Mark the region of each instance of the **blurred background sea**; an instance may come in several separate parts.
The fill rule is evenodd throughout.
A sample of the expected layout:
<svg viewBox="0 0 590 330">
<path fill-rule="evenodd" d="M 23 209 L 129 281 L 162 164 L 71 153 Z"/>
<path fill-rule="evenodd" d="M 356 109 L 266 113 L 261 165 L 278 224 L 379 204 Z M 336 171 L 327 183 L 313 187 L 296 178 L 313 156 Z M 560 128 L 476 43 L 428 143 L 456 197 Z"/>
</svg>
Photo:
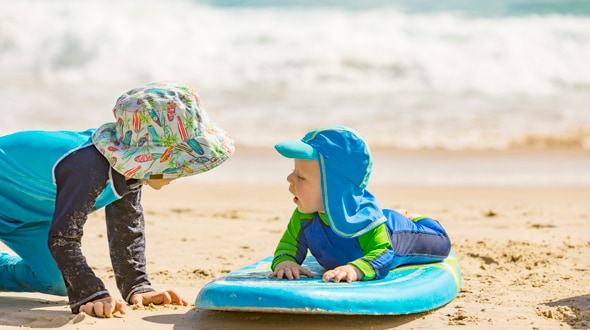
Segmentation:
<svg viewBox="0 0 590 330">
<path fill-rule="evenodd" d="M 86 129 L 113 120 L 111 110 L 120 93 L 155 80 L 183 80 L 196 87 L 211 117 L 234 135 L 239 150 L 270 150 L 280 140 L 301 138 L 311 128 L 328 125 L 349 125 L 363 133 L 374 150 L 376 171 L 390 172 L 383 167 L 400 166 L 395 174 L 376 175 L 381 182 L 400 184 L 495 184 L 590 185 L 590 0 L 500 0 L 485 2 L 466 0 L 433 1 L 415 0 L 248 0 L 141 0 L 0 0 L 0 135 L 26 129 Z M 240 170 L 221 167 L 211 181 L 283 181 L 291 166 L 277 158 L 278 180 L 275 174 L 256 175 L 248 172 L 260 172 L 260 159 L 241 161 Z"/>
</svg>

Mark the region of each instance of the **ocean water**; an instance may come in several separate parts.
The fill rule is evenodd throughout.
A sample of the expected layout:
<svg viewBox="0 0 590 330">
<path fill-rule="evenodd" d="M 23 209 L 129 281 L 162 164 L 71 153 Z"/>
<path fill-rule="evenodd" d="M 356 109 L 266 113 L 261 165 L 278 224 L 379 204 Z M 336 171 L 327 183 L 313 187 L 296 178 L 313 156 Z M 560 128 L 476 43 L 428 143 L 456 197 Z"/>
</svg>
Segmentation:
<svg viewBox="0 0 590 330">
<path fill-rule="evenodd" d="M 120 93 L 154 80 L 183 80 L 197 88 L 211 117 L 234 135 L 238 146 L 269 148 L 279 140 L 300 138 L 310 128 L 329 125 L 350 125 L 364 134 L 372 146 L 411 150 L 437 149 L 470 150 L 568 147 L 590 149 L 590 2 L 583 0 L 501 0 L 481 3 L 468 0 L 441 1 L 345 0 L 234 1 L 228 0 L 84 0 L 0 0 L 0 105 L 3 117 L 0 123 L 0 135 L 23 129 L 86 129 L 112 120 L 111 109 Z"/>
</svg>

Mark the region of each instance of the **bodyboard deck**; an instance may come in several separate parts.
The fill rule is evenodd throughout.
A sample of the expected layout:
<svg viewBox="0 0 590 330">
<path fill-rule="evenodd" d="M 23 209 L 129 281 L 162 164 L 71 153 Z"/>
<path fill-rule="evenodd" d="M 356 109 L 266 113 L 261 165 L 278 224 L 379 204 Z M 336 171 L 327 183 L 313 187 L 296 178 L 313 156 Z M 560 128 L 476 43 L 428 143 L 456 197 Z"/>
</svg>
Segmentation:
<svg viewBox="0 0 590 330">
<path fill-rule="evenodd" d="M 344 283 L 323 282 L 321 278 L 325 270 L 321 267 L 313 256 L 308 256 L 302 265 L 316 274 L 313 278 L 302 277 L 298 280 L 282 280 L 267 278 L 271 271 L 270 266 L 274 257 L 270 256 L 222 276 L 205 285 L 196 298 L 195 306 L 200 309 L 228 311 L 255 312 L 374 315 L 397 315 L 422 312 L 438 308 L 450 302 L 459 292 L 462 280 L 460 267 L 456 256 L 452 251 L 448 258 L 440 262 L 426 264 L 405 266 L 394 269 L 383 279 L 379 280 Z"/>
</svg>

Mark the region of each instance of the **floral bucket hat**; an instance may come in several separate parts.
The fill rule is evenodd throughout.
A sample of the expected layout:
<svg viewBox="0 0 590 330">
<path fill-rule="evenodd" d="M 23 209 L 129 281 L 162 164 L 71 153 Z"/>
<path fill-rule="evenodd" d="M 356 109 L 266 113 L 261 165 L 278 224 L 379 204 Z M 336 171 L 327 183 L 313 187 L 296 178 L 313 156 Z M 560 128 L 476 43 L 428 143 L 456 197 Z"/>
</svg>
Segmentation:
<svg viewBox="0 0 590 330">
<path fill-rule="evenodd" d="M 230 157 L 235 150 L 233 138 L 220 127 L 210 120 L 196 92 L 190 86 L 176 82 L 157 82 L 131 90 L 119 97 L 113 109 L 116 122 L 104 124 L 96 130 L 92 137 L 93 144 L 107 159 L 115 170 L 128 178 L 141 179 L 174 178 L 192 175 L 207 171 L 220 165 Z"/>
</svg>

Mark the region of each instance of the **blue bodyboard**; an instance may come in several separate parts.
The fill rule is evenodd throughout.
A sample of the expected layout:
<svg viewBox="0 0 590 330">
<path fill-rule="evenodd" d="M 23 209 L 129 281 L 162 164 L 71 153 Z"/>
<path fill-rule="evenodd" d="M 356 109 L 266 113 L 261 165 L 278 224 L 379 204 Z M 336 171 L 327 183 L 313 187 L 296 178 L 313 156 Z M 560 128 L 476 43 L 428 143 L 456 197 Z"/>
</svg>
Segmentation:
<svg viewBox="0 0 590 330">
<path fill-rule="evenodd" d="M 254 312 L 325 314 L 382 315 L 397 315 L 423 312 L 438 308 L 450 302 L 458 293 L 461 287 L 462 279 L 459 264 L 456 256 L 452 251 L 448 258 L 440 262 L 399 267 L 391 271 L 384 279 L 346 283 L 323 282 L 321 278 L 324 271 L 313 256 L 308 256 L 302 265 L 316 274 L 313 278 L 302 277 L 298 280 L 281 280 L 268 278 L 273 257 L 267 257 L 216 279 L 204 286 L 197 296 L 195 304 L 198 309 L 229 311 Z"/>
</svg>

